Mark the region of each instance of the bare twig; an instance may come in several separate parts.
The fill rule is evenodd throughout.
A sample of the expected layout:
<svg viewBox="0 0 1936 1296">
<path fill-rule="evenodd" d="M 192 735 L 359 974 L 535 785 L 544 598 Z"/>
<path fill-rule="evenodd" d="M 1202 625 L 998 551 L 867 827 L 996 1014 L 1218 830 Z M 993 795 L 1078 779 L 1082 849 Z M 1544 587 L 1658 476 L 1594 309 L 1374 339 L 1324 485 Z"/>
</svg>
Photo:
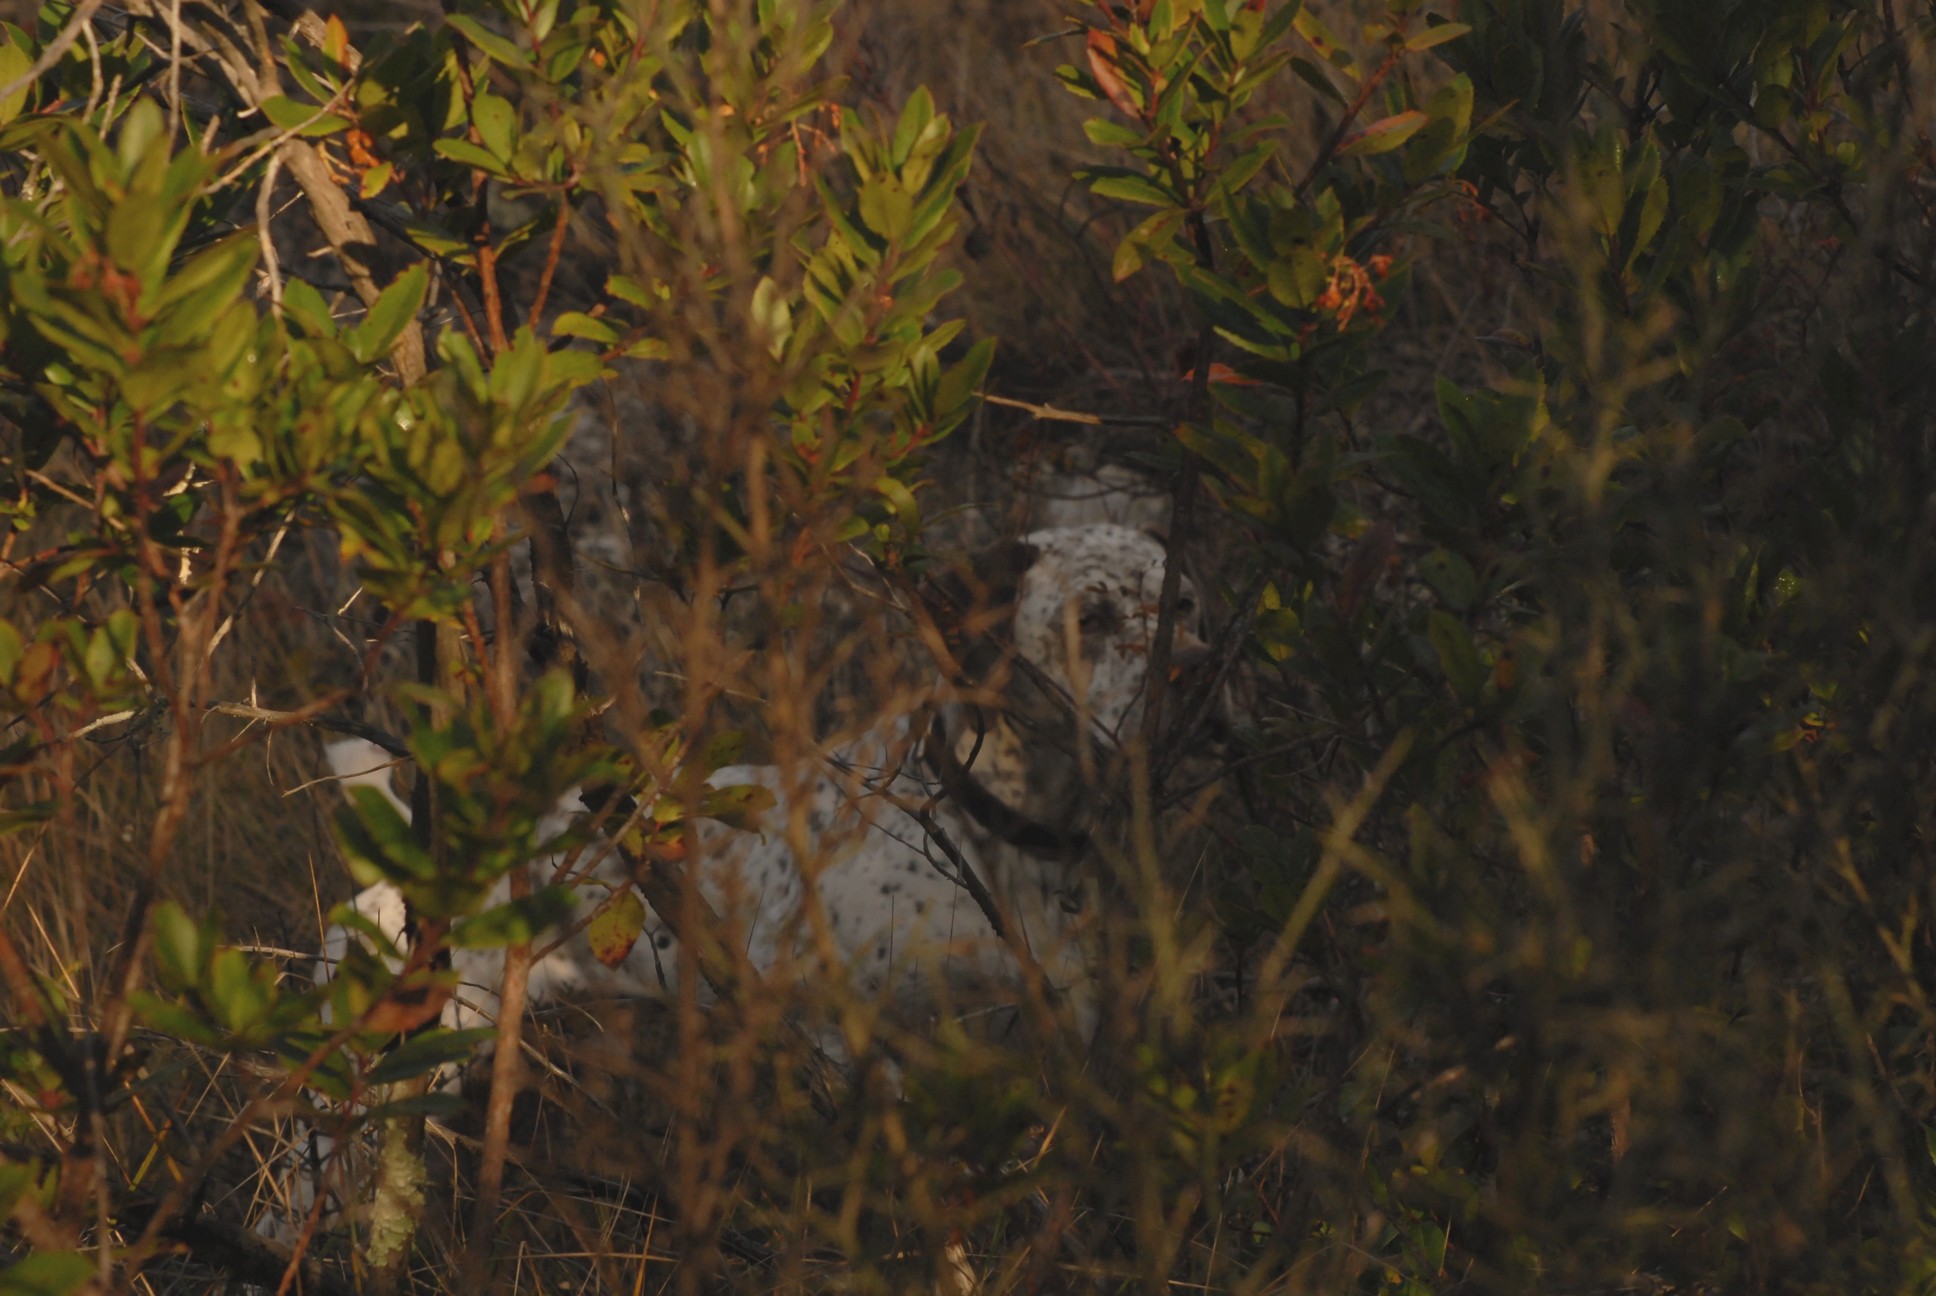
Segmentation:
<svg viewBox="0 0 1936 1296">
<path fill-rule="evenodd" d="M 526 939 L 507 947 L 499 997 L 497 1046 L 493 1059 L 481 1162 L 464 1267 L 467 1289 L 482 1290 L 489 1276 L 491 1249 L 502 1191 L 509 1142 L 512 1108 L 521 1072 L 521 1043 L 532 951 L 531 943 Z M 531 880 L 528 868 L 514 868 L 510 875 L 512 898 L 520 899 L 530 895 Z"/>
<path fill-rule="evenodd" d="M 354 291 L 367 308 L 375 303 L 381 291 L 368 265 L 352 248 L 373 246 L 375 239 L 368 221 L 350 205 L 349 200 L 330 173 L 317 149 L 304 141 L 292 138 L 281 146 L 280 155 L 309 200 L 313 216 L 348 277 Z M 413 318 L 398 337 L 391 354 L 400 381 L 410 386 L 423 378 L 428 369 L 421 325 Z"/>
<path fill-rule="evenodd" d="M 527 319 L 534 329 L 539 325 L 561 257 L 570 219 L 571 209 L 569 201 L 560 195 L 557 215 L 541 276 Z"/>
<path fill-rule="evenodd" d="M 275 143 L 274 155 L 287 168 L 309 203 L 311 214 L 360 301 L 367 307 L 374 305 L 382 292 L 362 250 L 375 247 L 375 235 L 369 221 L 353 207 L 317 147 L 300 138 L 286 137 Z M 198 33 L 204 45 L 226 45 L 219 60 L 237 97 L 259 112 L 263 101 L 279 92 L 274 53 L 256 4 L 244 5 L 257 49 L 257 66 L 251 67 L 245 55 L 213 30 Z M 414 318 L 405 326 L 391 349 L 398 377 L 406 386 L 419 382 L 428 371 L 422 327 Z"/>
<path fill-rule="evenodd" d="M 341 732 L 370 742 L 396 757 L 408 757 L 409 748 L 401 739 L 375 726 L 343 716 L 325 713 L 311 714 L 300 711 L 282 711 L 235 703 L 210 703 L 207 709 L 214 713 L 279 725 L 301 724 L 333 732 Z"/>
<path fill-rule="evenodd" d="M 464 1266 L 467 1287 L 480 1288 L 489 1280 L 492 1241 L 502 1193 L 513 1103 L 521 1074 L 522 1029 L 533 950 L 529 939 L 516 941 L 505 950 L 497 1023 L 498 1039 L 493 1059 L 481 1163 Z M 509 552 L 501 547 L 491 566 L 491 589 L 498 632 L 485 667 L 489 701 L 499 724 L 511 725 L 516 708 L 512 642 L 505 616 L 511 582 Z M 529 897 L 532 883 L 529 867 L 516 867 L 508 876 L 513 901 Z M 475 649 L 481 657 L 487 650 L 475 621 L 475 608 L 467 603 Z"/>
<path fill-rule="evenodd" d="M 167 95 L 170 112 L 170 142 L 180 132 L 182 125 L 181 73 L 182 57 L 182 33 L 181 0 L 170 0 L 168 15 L 170 42 L 168 62 L 168 84 Z"/>
<path fill-rule="evenodd" d="M 1358 92 L 1294 187 L 1294 193 L 1301 198 L 1327 163 L 1333 158 L 1353 125 L 1382 82 L 1398 64 L 1399 52 L 1395 50 L 1388 53 L 1371 75 L 1366 78 Z"/>
<path fill-rule="evenodd" d="M 1158 416 L 1099 414 L 1067 410 L 1054 406 L 984 393 L 982 399 L 987 403 L 1026 411 L 1038 420 L 1071 423 L 1089 426 L 1124 426 L 1166 428 L 1172 427 L 1172 421 Z"/>
</svg>

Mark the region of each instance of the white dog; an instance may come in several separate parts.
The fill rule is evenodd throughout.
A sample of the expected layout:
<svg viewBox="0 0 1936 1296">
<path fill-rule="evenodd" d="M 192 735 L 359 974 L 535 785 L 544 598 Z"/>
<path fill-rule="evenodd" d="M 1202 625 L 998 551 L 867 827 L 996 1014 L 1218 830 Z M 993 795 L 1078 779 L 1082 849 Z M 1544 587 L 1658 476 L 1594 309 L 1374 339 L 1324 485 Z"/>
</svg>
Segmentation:
<svg viewBox="0 0 1936 1296">
<path fill-rule="evenodd" d="M 756 784 L 773 790 L 776 802 L 752 833 L 706 821 L 696 831 L 689 861 L 706 900 L 755 974 L 808 973 L 832 954 L 859 992 L 923 1014 L 1019 981 L 1025 957 L 1039 964 L 1050 987 L 1070 997 L 1084 1038 L 1095 1024 L 1081 929 L 1095 910 L 1095 884 L 1083 868 L 1095 756 L 1138 731 L 1167 555 L 1160 542 L 1138 530 L 1104 524 L 1039 531 L 986 557 L 976 575 L 982 598 L 953 594 L 958 611 L 973 602 L 997 607 L 998 629 L 961 653 L 975 684 L 994 686 L 996 705 L 971 704 L 945 683 L 919 718 L 904 718 L 810 771 L 739 765 L 715 772 L 713 786 Z M 655 913 L 623 963 L 607 969 L 580 936 L 566 941 L 533 965 L 528 992 L 534 1004 L 571 988 L 647 998 L 677 993 L 680 962 L 673 934 Z M 446 1025 L 473 1026 L 494 1019 L 503 951 L 454 949 L 460 989 L 443 1012 Z M 343 783 L 376 786 L 408 815 L 388 783 L 389 756 L 357 739 L 330 745 L 329 763 Z M 358 894 L 352 906 L 395 940 L 402 940 L 405 907 L 396 888 L 382 882 Z M 1171 660 L 1181 667 L 1204 656 L 1194 590 L 1182 582 Z M 609 854 L 592 865 L 580 912 L 629 882 L 624 866 Z M 339 926 L 329 932 L 319 979 L 343 956 L 355 934 Z M 552 866 L 541 860 L 533 875 L 548 881 Z M 1007 930 L 998 934 L 987 911 L 991 906 Z"/>
</svg>

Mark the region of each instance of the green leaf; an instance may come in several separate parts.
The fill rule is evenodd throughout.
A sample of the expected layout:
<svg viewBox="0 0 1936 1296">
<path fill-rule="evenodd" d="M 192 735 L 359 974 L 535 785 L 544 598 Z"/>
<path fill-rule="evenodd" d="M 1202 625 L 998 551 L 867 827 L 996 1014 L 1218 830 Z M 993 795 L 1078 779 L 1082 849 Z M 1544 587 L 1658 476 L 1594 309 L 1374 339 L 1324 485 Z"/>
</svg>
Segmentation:
<svg viewBox="0 0 1936 1296">
<path fill-rule="evenodd" d="M 216 315 L 237 300 L 255 264 L 261 247 L 257 235 L 251 230 L 219 241 L 190 257 L 166 281 L 152 303 L 146 303 L 146 313 L 154 317 L 165 311 L 171 313 L 167 325 L 170 340 L 200 337 Z"/>
<path fill-rule="evenodd" d="M 910 532 L 918 531 L 920 524 L 920 511 L 912 491 L 902 482 L 894 477 L 884 475 L 874 483 L 875 489 L 887 503 L 888 507 Z"/>
<path fill-rule="evenodd" d="M 335 322 L 321 293 L 306 281 L 301 279 L 290 279 L 285 283 L 282 306 L 285 317 L 292 317 L 308 336 L 320 338 L 334 338 L 336 331 Z"/>
<path fill-rule="evenodd" d="M 247 957 L 239 950 L 226 948 L 217 952 L 209 967 L 206 992 L 210 1006 L 214 1008 L 223 1026 L 233 1033 L 243 1033 L 260 1022 L 270 1006 L 271 996 L 269 989 L 256 977 Z"/>
<path fill-rule="evenodd" d="M 1082 173 L 1094 193 L 1100 197 L 1143 204 L 1174 207 L 1178 205 L 1178 198 L 1144 174 L 1120 169 L 1097 168 Z"/>
<path fill-rule="evenodd" d="M 448 14 L 445 21 L 460 32 L 475 46 L 491 58 L 512 68 L 529 67 L 530 59 L 527 53 L 509 40 L 486 27 L 476 19 L 466 14 Z"/>
<path fill-rule="evenodd" d="M 461 263 L 465 261 L 470 250 L 470 245 L 440 225 L 424 220 L 411 219 L 404 222 L 404 230 L 414 244 L 434 256 L 457 259 Z"/>
<path fill-rule="evenodd" d="M 1300 309 L 1309 307 L 1324 290 L 1329 276 L 1329 258 L 1314 249 L 1302 249 L 1273 261 L 1266 267 L 1267 286 L 1271 296 L 1284 305 Z"/>
<path fill-rule="evenodd" d="M 448 943 L 455 948 L 497 948 L 530 941 L 568 919 L 575 906 L 575 896 L 571 889 L 561 886 L 550 886 L 538 890 L 525 897 L 511 900 L 456 923 L 450 932 Z"/>
<path fill-rule="evenodd" d="M 743 831 L 758 831 L 761 816 L 777 803 L 772 790 L 760 784 L 741 784 L 707 789 L 701 799 L 698 809 L 699 816 L 713 819 Z"/>
<path fill-rule="evenodd" d="M 1100 147 L 1113 148 L 1133 148 L 1144 143 L 1148 137 L 1147 132 L 1123 124 L 1112 119 L 1099 117 L 1087 120 L 1084 124 L 1084 130 L 1091 142 Z"/>
<path fill-rule="evenodd" d="M 411 1036 L 386 1054 L 370 1068 L 366 1078 L 370 1084 L 387 1084 L 423 1075 L 449 1063 L 467 1059 L 481 1044 L 496 1036 L 496 1028 L 486 1027 L 459 1030 L 436 1027 Z"/>
<path fill-rule="evenodd" d="M 581 312 L 573 311 L 560 314 L 552 323 L 552 333 L 554 337 L 570 337 L 581 338 L 610 346 L 620 341 L 621 333 L 609 321 Z"/>
<path fill-rule="evenodd" d="M 131 198 L 117 204 L 109 214 L 106 227 L 107 250 L 117 264 L 141 277 L 145 289 L 154 287 L 170 249 L 168 213 L 155 203 Z"/>
<path fill-rule="evenodd" d="M 145 96 L 135 100 L 123 119 L 115 147 L 124 172 L 133 175 L 141 167 L 153 148 L 159 145 L 165 154 L 165 122 L 158 101 Z"/>
<path fill-rule="evenodd" d="M 1116 250 L 1112 263 L 1112 276 L 1116 282 L 1121 282 L 1141 269 L 1146 253 L 1164 257 L 1181 227 L 1186 214 L 1180 210 L 1172 209 L 1156 213 L 1143 221 L 1126 235 Z"/>
<path fill-rule="evenodd" d="M 1479 589 L 1478 579 L 1471 566 L 1462 556 L 1442 548 L 1425 555 L 1417 564 L 1417 575 L 1453 609 L 1462 612 L 1470 610 L 1477 600 Z"/>
<path fill-rule="evenodd" d="M 663 304 L 669 294 L 662 290 L 657 296 L 629 276 L 615 274 L 608 277 L 606 288 L 608 294 L 641 309 L 652 309 Z"/>
<path fill-rule="evenodd" d="M 351 124 L 347 118 L 327 111 L 316 105 L 304 104 L 284 96 L 273 96 L 263 101 L 261 107 L 264 114 L 274 126 L 285 131 L 292 131 L 303 137 L 325 136 L 346 129 Z"/>
<path fill-rule="evenodd" d="M 763 341 L 769 354 L 777 360 L 784 355 L 787 342 L 793 331 L 791 310 L 784 292 L 771 276 L 763 275 L 755 286 L 749 306 L 749 311 L 756 338 Z"/>
<path fill-rule="evenodd" d="M 1434 25 L 1429 25 L 1422 31 L 1414 34 L 1404 43 L 1407 51 L 1417 52 L 1433 48 L 1469 33 L 1473 28 L 1466 23 L 1442 21 Z"/>
<path fill-rule="evenodd" d="M 210 950 L 204 942 L 202 928 L 174 901 L 165 901 L 156 905 L 151 918 L 151 926 L 157 959 L 165 976 L 178 986 L 191 986 L 198 982 Z"/>
<path fill-rule="evenodd" d="M 1484 681 L 1485 672 L 1468 630 L 1464 624 L 1444 611 L 1432 610 L 1427 617 L 1427 636 L 1442 671 L 1455 692 L 1462 700 L 1470 701 L 1476 698 Z"/>
<path fill-rule="evenodd" d="M 1436 92 L 1424 108 L 1431 122 L 1410 141 L 1404 161 L 1404 176 L 1408 183 L 1417 184 L 1436 172 L 1454 170 L 1465 160 L 1466 138 L 1470 129 L 1474 92 L 1470 77 L 1462 72 Z"/>
<path fill-rule="evenodd" d="M 347 901 L 332 907 L 327 917 L 329 927 L 339 927 L 361 938 L 363 947 L 387 961 L 402 961 L 406 952 L 396 944 L 395 937 L 367 915 L 357 910 Z"/>
<path fill-rule="evenodd" d="M 0 85 L 9 85 L 22 77 L 32 67 L 33 57 L 31 53 L 13 40 L 10 32 L 6 44 L 0 44 Z M 0 102 L 0 125 L 4 125 L 18 116 L 33 86 L 29 83 Z"/>
<path fill-rule="evenodd" d="M 25 644 L 19 632 L 12 623 L 0 619 L 0 683 L 11 682 L 25 651 Z"/>
<path fill-rule="evenodd" d="M 1301 57 L 1293 57 L 1289 64 L 1293 72 L 1323 95 L 1341 104 L 1349 103 L 1347 99 L 1318 66 Z"/>
<path fill-rule="evenodd" d="M 88 680 L 97 690 L 104 686 L 118 663 L 117 655 L 104 627 L 97 627 L 89 636 L 82 658 L 83 670 Z"/>
<path fill-rule="evenodd" d="M 857 199 L 858 214 L 866 227 L 891 242 L 900 240 L 906 234 L 913 207 L 912 199 L 898 177 L 878 172 L 862 184 Z"/>
<path fill-rule="evenodd" d="M 1339 155 L 1366 156 L 1382 154 L 1398 148 L 1430 120 L 1423 111 L 1409 110 L 1378 120 L 1352 136 L 1338 149 Z"/>
<path fill-rule="evenodd" d="M 80 1289 L 94 1276 L 96 1263 L 93 1257 L 76 1251 L 41 1251 L 31 1254 L 0 1272 L 0 1296 L 65 1296 Z"/>
<path fill-rule="evenodd" d="M 1352 57 L 1335 34 L 1311 11 L 1299 5 L 1292 23 L 1296 30 L 1321 58 L 1342 70 L 1354 80 L 1362 80 L 1362 74 Z"/>
<path fill-rule="evenodd" d="M 367 364 L 387 353 L 397 338 L 414 318 L 421 307 L 428 288 L 428 270 L 425 263 L 419 262 L 400 274 L 379 296 L 362 321 L 344 334 L 344 340 L 359 361 Z"/>
<path fill-rule="evenodd" d="M 433 148 L 437 154 L 452 161 L 469 166 L 500 178 L 510 178 L 504 164 L 488 150 L 468 140 L 447 138 L 435 141 Z"/>
<path fill-rule="evenodd" d="M 352 874 L 362 886 L 385 880 L 401 884 L 434 877 L 435 865 L 414 836 L 410 827 L 387 798 L 373 788 L 355 787 L 348 789 L 348 803 L 335 817 L 340 843 Z"/>
<path fill-rule="evenodd" d="M 137 1019 L 148 1028 L 190 1043 L 211 1047 L 219 1046 L 223 1038 L 222 1034 L 184 1004 L 144 992 L 136 992 L 130 1002 Z"/>
<path fill-rule="evenodd" d="M 626 960 L 643 931 L 646 920 L 646 907 L 635 889 L 628 886 L 614 894 L 598 907 L 586 928 L 586 938 L 594 957 L 607 967 L 616 967 Z"/>
<path fill-rule="evenodd" d="M 935 117 L 933 99 L 925 86 L 917 86 L 905 104 L 892 140 L 890 158 L 893 165 L 898 168 L 906 164 L 916 144 Z"/>
<path fill-rule="evenodd" d="M 744 756 L 747 740 L 745 731 L 729 728 L 716 734 L 707 743 L 703 758 L 703 767 L 709 774 L 723 767 L 739 763 Z"/>
<path fill-rule="evenodd" d="M 967 416 L 974 398 L 979 391 L 990 367 L 996 346 L 996 339 L 988 337 L 973 344 L 959 362 L 944 371 L 936 386 L 934 401 L 937 435 L 951 431 Z"/>
<path fill-rule="evenodd" d="M 1243 189 L 1264 165 L 1275 156 L 1278 148 L 1278 140 L 1267 138 L 1264 142 L 1231 160 L 1224 168 L 1218 179 L 1219 188 L 1226 195 L 1234 194 Z"/>
<path fill-rule="evenodd" d="M 500 161 L 509 164 L 516 147 L 517 113 L 510 102 L 499 96 L 480 90 L 474 97 L 472 105 L 472 121 L 477 130 L 480 142 Z"/>
</svg>

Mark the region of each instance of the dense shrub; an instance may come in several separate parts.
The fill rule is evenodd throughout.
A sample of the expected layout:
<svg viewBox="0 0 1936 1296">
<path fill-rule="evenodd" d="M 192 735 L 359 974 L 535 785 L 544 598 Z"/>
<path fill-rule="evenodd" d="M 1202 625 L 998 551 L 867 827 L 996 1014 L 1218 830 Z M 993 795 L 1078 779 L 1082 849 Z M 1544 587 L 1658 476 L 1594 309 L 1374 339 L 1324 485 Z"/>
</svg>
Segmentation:
<svg viewBox="0 0 1936 1296">
<path fill-rule="evenodd" d="M 1936 778 L 1932 536 L 1930 20 L 1885 0 L 1334 5 L 1198 0 L 1097 4 L 1061 21 L 1059 82 L 1088 103 L 1074 171 L 1083 218 L 1002 225 L 988 196 L 1071 182 L 1050 174 L 968 179 L 984 108 L 996 157 L 1040 159 L 987 89 L 946 113 L 868 61 L 899 29 L 947 33 L 966 9 L 880 10 L 861 34 L 821 3 L 462 3 L 412 24 L 237 5 L 52 6 L 0 46 L 0 428 L 6 432 L 0 686 L 5 695 L 0 1196 L 14 1258 L 0 1293 L 255 1283 L 346 1289 L 962 1289 L 961 1255 L 989 1290 L 1925 1290 L 1936 1277 L 1926 790 Z M 963 539 L 1000 417 L 1022 408 L 1167 483 L 1173 547 L 1218 595 L 1212 672 L 1191 688 L 1155 649 L 1151 719 L 1095 795 L 1122 812 L 1090 862 L 1108 884 L 1102 1036 L 1073 1042 L 1036 1001 L 1009 1040 L 898 1024 L 830 979 L 756 987 L 681 896 L 686 823 L 749 808 L 701 782 L 748 748 L 788 768 L 915 698 L 934 669 L 898 608 Z M 513 981 L 561 899 L 552 886 L 485 908 L 567 786 L 608 786 L 603 820 L 693 961 L 681 1002 L 502 1022 L 482 1114 L 427 1081 L 473 1042 L 434 1023 L 451 942 L 506 946 Z M 400 974 L 368 958 L 316 989 L 301 958 L 343 887 L 336 861 L 405 888 L 420 940 Z M 279 794 L 316 776 L 312 730 L 373 736 L 413 769 L 414 828 L 379 799 Z M 977 272 L 1042 295 L 1070 350 L 1003 360 L 942 316 L 955 289 L 977 318 L 1028 320 L 977 297 Z M 293 1249 L 253 1233 L 310 1128 L 327 1132 L 348 1218 L 302 1217 Z M 791 1024 L 815 1012 L 839 1022 L 859 1062 L 834 1076 Z M 604 906 L 604 939 L 636 937 L 647 908 L 625 890 Z M 1113 408 L 1125 357 L 1145 368 L 1146 409 Z M 515 1106 L 523 1048 L 553 1077 Z M 335 816 L 334 851 L 279 807 Z"/>
</svg>

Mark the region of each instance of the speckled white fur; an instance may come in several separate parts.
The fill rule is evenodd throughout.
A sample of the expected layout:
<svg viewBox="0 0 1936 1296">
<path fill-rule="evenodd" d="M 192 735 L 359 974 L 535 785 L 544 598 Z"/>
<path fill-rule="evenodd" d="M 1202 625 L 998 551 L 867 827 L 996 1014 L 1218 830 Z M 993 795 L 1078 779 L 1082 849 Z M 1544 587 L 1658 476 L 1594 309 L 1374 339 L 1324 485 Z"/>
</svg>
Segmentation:
<svg viewBox="0 0 1936 1296">
<path fill-rule="evenodd" d="M 1021 969 L 910 810 L 927 804 L 935 789 L 905 717 L 809 771 L 762 766 L 725 767 L 712 776 L 713 785 L 759 784 L 773 790 L 777 802 L 754 833 L 703 823 L 692 856 L 703 893 L 757 973 L 811 975 L 831 954 L 863 995 L 890 995 L 898 1007 L 919 1015 L 962 1004 L 1017 980 Z M 1162 545 L 1139 530 L 1102 524 L 1035 532 L 1024 542 L 1033 557 L 1017 584 L 1011 631 L 1014 652 L 1030 667 L 1010 709 L 989 716 L 978 741 L 963 711 L 937 690 L 936 700 L 974 780 L 998 801 L 1035 823 L 1062 830 L 1086 827 L 1088 799 L 1077 753 L 1084 744 L 1126 736 L 1140 723 L 1144 682 L 1166 558 Z M 1055 988 L 1069 995 L 1085 1037 L 1094 1021 L 1081 928 L 1096 912 L 1094 885 L 1079 861 L 1017 847 L 944 797 L 932 815 L 981 878 Z M 569 989 L 654 998 L 678 991 L 679 958 L 673 935 L 652 915 L 640 940 L 619 968 L 604 968 L 577 937 L 534 965 L 528 994 L 535 1004 Z M 457 949 L 452 956 L 462 987 L 443 1014 L 448 1025 L 471 1027 L 494 1017 L 502 951 Z M 385 754 L 368 743 L 349 740 L 327 749 L 331 768 L 344 783 L 377 786 L 391 798 Z M 404 908 L 395 888 L 380 883 L 361 892 L 352 904 L 394 938 L 401 938 Z M 609 857 L 596 863 L 580 904 L 590 907 L 626 878 Z M 1175 652 L 1199 651 L 1194 594 L 1185 581 Z M 332 928 L 316 976 L 326 979 L 354 936 Z M 559 808 L 559 829 L 576 806 L 569 797 Z M 1048 705 L 1050 689 L 1066 694 L 1063 705 Z M 809 914 L 810 893 L 825 923 Z"/>
</svg>

